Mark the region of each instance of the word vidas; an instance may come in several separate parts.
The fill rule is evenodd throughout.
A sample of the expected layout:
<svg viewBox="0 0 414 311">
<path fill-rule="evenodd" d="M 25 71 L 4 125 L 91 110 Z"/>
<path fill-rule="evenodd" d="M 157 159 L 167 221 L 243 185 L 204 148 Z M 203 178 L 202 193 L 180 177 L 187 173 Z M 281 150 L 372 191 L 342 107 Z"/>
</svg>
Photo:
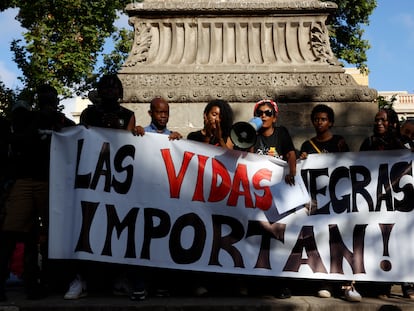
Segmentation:
<svg viewBox="0 0 414 311">
<path fill-rule="evenodd" d="M 192 200 L 202 202 L 216 202 L 225 201 L 226 206 L 236 206 L 238 201 L 239 197 L 244 197 L 244 206 L 247 208 L 258 208 L 262 210 L 268 210 L 272 205 L 273 199 L 270 186 L 262 185 L 264 180 L 269 182 L 272 177 L 272 171 L 266 167 L 258 170 L 249 176 L 246 164 L 238 164 L 232 176 L 225 166 L 218 160 L 210 157 L 186 151 L 183 154 L 182 164 L 178 170 L 175 169 L 169 149 L 162 149 L 161 153 L 169 183 L 170 198 L 179 198 L 182 184 L 188 170 L 189 164 L 193 159 L 198 160 L 198 166 L 197 178 L 193 183 L 195 186 Z M 135 147 L 132 145 L 125 145 L 116 150 L 113 161 L 111 164 L 110 144 L 106 142 L 102 144 L 102 146 L 96 161 L 95 171 L 80 175 L 79 170 L 84 140 L 79 140 L 78 145 L 76 169 L 75 188 L 79 188 L 95 190 L 101 177 L 105 179 L 103 191 L 108 192 L 112 190 L 119 194 L 127 194 L 131 186 L 135 167 L 131 164 L 123 166 L 123 162 L 127 158 L 135 159 Z M 211 182 L 209 186 L 210 191 L 207 198 L 204 197 L 204 180 L 206 168 L 206 163 L 211 159 Z M 116 178 L 116 173 L 127 173 L 125 178 L 122 182 Z"/>
</svg>

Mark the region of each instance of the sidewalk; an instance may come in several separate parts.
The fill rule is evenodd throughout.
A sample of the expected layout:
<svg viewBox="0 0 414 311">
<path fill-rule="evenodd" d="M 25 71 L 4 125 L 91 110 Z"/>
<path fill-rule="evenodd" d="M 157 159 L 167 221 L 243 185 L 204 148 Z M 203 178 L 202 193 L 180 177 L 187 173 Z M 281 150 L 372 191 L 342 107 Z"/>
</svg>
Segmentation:
<svg viewBox="0 0 414 311">
<path fill-rule="evenodd" d="M 331 310 L 338 311 L 379 310 L 383 311 L 390 310 L 414 310 L 414 300 L 407 299 L 402 297 L 397 285 L 395 286 L 391 298 L 382 300 L 370 298 L 363 298 L 362 302 L 357 303 L 353 303 L 337 298 L 321 298 L 309 296 L 294 296 L 289 299 L 278 299 L 270 296 L 256 297 L 212 297 L 208 298 L 188 297 L 175 297 L 163 298 L 149 297 L 146 301 L 136 302 L 132 301 L 127 297 L 93 295 L 77 300 L 64 300 L 61 295 L 56 294 L 52 295 L 45 299 L 34 301 L 26 300 L 21 288 L 15 287 L 8 290 L 8 302 L 0 302 L 0 311 L 74 311 L 78 310 L 97 311 L 133 310 L 154 311 L 242 311 L 266 311 L 293 310 L 310 311 Z"/>
</svg>

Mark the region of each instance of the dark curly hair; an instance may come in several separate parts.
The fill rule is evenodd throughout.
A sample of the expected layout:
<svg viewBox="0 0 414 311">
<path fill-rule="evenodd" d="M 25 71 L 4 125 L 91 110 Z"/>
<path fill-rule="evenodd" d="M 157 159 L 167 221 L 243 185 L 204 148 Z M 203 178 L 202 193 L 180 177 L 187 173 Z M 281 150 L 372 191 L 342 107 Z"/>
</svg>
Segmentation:
<svg viewBox="0 0 414 311">
<path fill-rule="evenodd" d="M 399 137 L 401 136 L 400 129 L 400 123 L 398 118 L 398 114 L 393 109 L 389 108 L 383 108 L 378 111 L 382 111 L 386 113 L 388 122 L 389 124 L 387 131 L 386 136 L 391 137 Z"/>
<path fill-rule="evenodd" d="M 227 101 L 219 99 L 216 99 L 211 101 L 205 106 L 204 113 L 205 114 L 207 115 L 213 107 L 219 107 L 220 109 L 220 118 L 221 120 L 220 125 L 222 132 L 223 138 L 226 139 L 230 136 L 231 128 L 233 124 L 233 111 L 231 107 Z"/>
<path fill-rule="evenodd" d="M 312 123 L 314 119 L 314 118 L 317 113 L 326 113 L 330 122 L 334 123 L 334 112 L 332 108 L 324 104 L 318 104 L 313 108 L 310 118 Z"/>
</svg>

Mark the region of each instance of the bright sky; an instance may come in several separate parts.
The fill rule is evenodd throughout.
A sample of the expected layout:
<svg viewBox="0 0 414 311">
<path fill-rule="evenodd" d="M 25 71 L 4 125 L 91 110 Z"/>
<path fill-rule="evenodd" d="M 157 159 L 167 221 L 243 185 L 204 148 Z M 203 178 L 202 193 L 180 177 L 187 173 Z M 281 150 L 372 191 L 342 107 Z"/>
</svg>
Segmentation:
<svg viewBox="0 0 414 311">
<path fill-rule="evenodd" d="M 380 91 L 407 91 L 414 94 L 414 0 L 377 0 L 378 5 L 374 12 L 370 18 L 370 25 L 366 28 L 365 37 L 371 43 L 371 48 L 368 52 L 368 66 L 370 71 L 369 80 L 369 86 Z M 5 83 L 6 87 L 14 89 L 20 85 L 17 78 L 19 72 L 12 59 L 12 54 L 10 51 L 10 44 L 12 40 L 21 37 L 22 30 L 15 18 L 17 10 L 8 10 L 0 13 L 0 79 Z M 126 18 L 122 20 L 127 28 Z"/>
<path fill-rule="evenodd" d="M 368 59 L 368 66 L 370 71 L 369 80 L 369 86 L 380 91 L 407 91 L 412 94 L 414 91 L 414 0 L 377 0 L 377 6 L 370 18 L 370 25 L 366 28 L 365 37 L 370 42 L 371 48 L 367 53 Z"/>
</svg>

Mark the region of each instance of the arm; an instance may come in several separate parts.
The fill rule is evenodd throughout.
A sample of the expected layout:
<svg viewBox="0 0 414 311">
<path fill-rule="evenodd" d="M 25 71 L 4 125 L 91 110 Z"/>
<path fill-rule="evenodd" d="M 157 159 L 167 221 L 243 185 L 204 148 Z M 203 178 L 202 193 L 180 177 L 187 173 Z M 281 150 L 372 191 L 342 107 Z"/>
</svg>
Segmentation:
<svg viewBox="0 0 414 311">
<path fill-rule="evenodd" d="M 136 118 L 135 120 L 135 115 L 133 114 L 130 119 L 126 129 L 129 131 L 133 131 L 135 128 Z"/>
<path fill-rule="evenodd" d="M 136 127 L 131 131 L 133 135 L 138 136 L 136 135 L 140 136 L 142 136 L 145 134 L 145 130 L 144 127 L 143 127 L 139 125 L 136 125 L 138 126 L 134 126 Z"/>
<path fill-rule="evenodd" d="M 169 135 L 169 140 L 178 140 L 184 137 L 178 132 L 174 131 L 172 131 Z"/>
<path fill-rule="evenodd" d="M 228 146 L 230 146 L 231 140 L 229 144 L 229 140 L 231 139 L 227 138 L 226 141 L 223 137 L 220 122 L 217 120 L 215 120 L 215 127 L 212 128 L 212 134 L 216 139 L 216 141 L 218 141 L 220 146 L 227 149 L 232 149 Z"/>
<path fill-rule="evenodd" d="M 295 184 L 296 166 L 296 154 L 294 150 L 287 152 L 286 156 L 289 168 L 289 175 L 288 173 L 285 177 L 285 182 L 290 185 L 294 185 Z"/>
</svg>

